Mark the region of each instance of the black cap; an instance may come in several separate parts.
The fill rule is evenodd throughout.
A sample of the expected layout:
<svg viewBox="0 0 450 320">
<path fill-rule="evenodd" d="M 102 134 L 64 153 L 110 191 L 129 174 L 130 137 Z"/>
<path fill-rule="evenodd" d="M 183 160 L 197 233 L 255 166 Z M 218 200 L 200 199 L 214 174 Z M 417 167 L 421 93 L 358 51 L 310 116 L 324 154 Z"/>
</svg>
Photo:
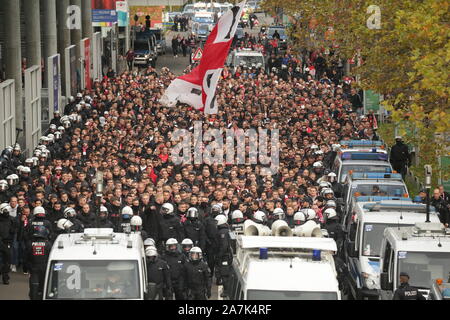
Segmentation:
<svg viewBox="0 0 450 320">
<path fill-rule="evenodd" d="M 400 276 L 404 276 L 409 278 L 409 274 L 405 272 L 400 272 Z"/>
</svg>

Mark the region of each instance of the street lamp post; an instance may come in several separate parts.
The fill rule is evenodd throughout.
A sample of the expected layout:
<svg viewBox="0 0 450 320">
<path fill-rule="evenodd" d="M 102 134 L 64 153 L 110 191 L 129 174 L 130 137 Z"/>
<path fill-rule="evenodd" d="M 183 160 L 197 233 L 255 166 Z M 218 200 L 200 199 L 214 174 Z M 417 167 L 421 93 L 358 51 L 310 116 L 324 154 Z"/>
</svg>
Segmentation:
<svg viewBox="0 0 450 320">
<path fill-rule="evenodd" d="M 426 222 L 429 223 L 430 221 L 430 216 L 429 218 L 430 212 L 430 195 L 429 195 L 431 187 L 431 183 L 432 169 L 431 165 L 426 165 L 424 166 L 425 172 L 425 178 L 426 198 Z"/>
<path fill-rule="evenodd" d="M 97 223 L 98 226 L 98 221 L 100 213 L 100 208 L 102 204 L 102 197 L 104 188 L 103 181 L 103 171 L 97 170 L 96 175 L 96 193 L 97 213 L 96 217 Z"/>
</svg>

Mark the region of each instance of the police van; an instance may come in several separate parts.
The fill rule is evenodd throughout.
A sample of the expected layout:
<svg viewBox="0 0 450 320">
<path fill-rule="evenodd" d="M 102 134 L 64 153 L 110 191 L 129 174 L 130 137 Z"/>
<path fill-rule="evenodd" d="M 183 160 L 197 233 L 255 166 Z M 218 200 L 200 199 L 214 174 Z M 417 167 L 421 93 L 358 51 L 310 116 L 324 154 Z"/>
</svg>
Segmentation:
<svg viewBox="0 0 450 320">
<path fill-rule="evenodd" d="M 235 50 L 230 53 L 227 59 L 227 65 L 232 68 L 234 73 L 239 66 L 244 67 L 250 68 L 252 67 L 265 69 L 265 62 L 263 54 L 259 51 L 255 51 L 250 49 L 244 49 L 240 50 Z"/>
<path fill-rule="evenodd" d="M 388 197 L 409 198 L 409 194 L 406 186 L 402 178 L 401 174 L 389 173 L 359 172 L 355 172 L 347 175 L 343 189 L 344 213 L 350 206 L 351 201 L 353 197 L 364 196 L 381 196 Z"/>
<path fill-rule="evenodd" d="M 391 173 L 393 172 L 391 164 L 389 162 L 389 157 L 387 152 L 382 147 L 382 142 L 378 141 L 360 140 L 349 140 L 347 141 L 341 141 L 339 149 L 337 151 L 337 155 L 333 163 L 332 171 L 336 173 L 339 182 L 344 183 L 348 174 L 354 172 L 366 172 Z"/>
<path fill-rule="evenodd" d="M 337 249 L 335 241 L 331 238 L 280 236 L 237 236 L 237 252 L 233 262 L 232 271 L 230 279 L 230 300 L 341 300 L 341 293 L 339 288 L 333 255 Z"/>
<path fill-rule="evenodd" d="M 143 300 L 147 290 L 147 277 L 145 256 L 142 238 L 140 234 L 134 233 L 127 234 L 121 233 L 115 233 L 109 228 L 101 229 L 85 229 L 84 233 L 66 234 L 59 235 L 55 241 L 51 250 L 45 278 L 44 295 L 44 300 L 77 300 L 116 299 L 125 300 L 130 299 Z"/>
<path fill-rule="evenodd" d="M 379 280 L 380 258 L 380 249 L 385 229 L 390 227 L 413 226 L 415 223 L 424 219 L 426 209 L 425 205 L 413 203 L 410 199 L 392 200 L 388 197 L 361 197 L 356 198 L 356 205 L 352 213 L 347 215 L 345 223 L 346 237 L 344 244 L 343 256 L 348 270 L 346 274 L 346 283 L 352 295 L 355 299 L 378 299 L 380 286 Z M 433 214 L 430 215 L 430 219 L 434 222 L 439 222 L 439 218 L 433 209 Z"/>
<path fill-rule="evenodd" d="M 424 297 L 428 298 L 432 286 L 431 283 L 433 279 L 447 279 L 450 273 L 450 230 L 440 223 L 426 222 L 420 222 L 411 227 L 392 227 L 385 230 L 380 252 L 380 272 L 381 298 L 384 300 L 392 300 L 395 291 L 399 286 L 399 278 L 400 272 L 405 272 L 409 274 L 409 284 L 417 289 L 422 293 Z"/>
</svg>

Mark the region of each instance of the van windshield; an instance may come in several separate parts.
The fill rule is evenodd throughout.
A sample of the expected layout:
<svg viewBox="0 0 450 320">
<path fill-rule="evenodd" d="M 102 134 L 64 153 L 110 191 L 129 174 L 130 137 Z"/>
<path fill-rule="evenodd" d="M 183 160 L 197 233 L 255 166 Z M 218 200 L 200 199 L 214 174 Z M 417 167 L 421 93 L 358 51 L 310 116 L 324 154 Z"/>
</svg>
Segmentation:
<svg viewBox="0 0 450 320">
<path fill-rule="evenodd" d="M 360 196 L 380 196 L 397 197 L 401 197 L 407 193 L 404 185 L 398 184 L 400 185 L 395 185 L 373 184 L 358 184 L 351 188 L 352 192 L 356 197 L 355 193 L 358 192 Z"/>
<path fill-rule="evenodd" d="M 399 224 L 393 224 L 371 223 L 365 223 L 363 231 L 363 242 L 361 254 L 364 256 L 379 256 L 380 254 L 381 245 L 384 235 L 384 230 L 389 227 L 397 227 Z M 408 226 L 405 224 L 400 225 L 403 227 Z"/>
<path fill-rule="evenodd" d="M 259 290 L 248 290 L 247 295 L 247 300 L 338 300 L 337 292 L 318 292 L 296 291 L 281 291 Z"/>
<path fill-rule="evenodd" d="M 401 272 L 406 272 L 410 277 L 409 285 L 417 287 L 428 289 L 431 287 L 431 280 L 440 278 L 446 280 L 447 280 L 450 273 L 450 252 L 414 252 L 398 251 L 398 275 Z M 438 239 L 436 239 L 435 243 L 429 243 L 434 246 L 438 244 Z"/>
<path fill-rule="evenodd" d="M 81 260 L 73 261 L 63 260 L 57 261 L 53 260 L 51 262 L 47 286 L 46 299 L 74 299 L 78 300 L 83 299 L 141 299 L 138 268 L 138 262 L 130 260 L 113 261 L 109 260 L 98 261 L 96 260 Z"/>
<path fill-rule="evenodd" d="M 264 64 L 264 60 L 262 56 L 246 56 L 240 55 L 242 56 L 236 56 L 236 66 L 243 65 L 250 67 L 253 65 L 255 65 L 260 64 L 261 66 Z"/>
</svg>

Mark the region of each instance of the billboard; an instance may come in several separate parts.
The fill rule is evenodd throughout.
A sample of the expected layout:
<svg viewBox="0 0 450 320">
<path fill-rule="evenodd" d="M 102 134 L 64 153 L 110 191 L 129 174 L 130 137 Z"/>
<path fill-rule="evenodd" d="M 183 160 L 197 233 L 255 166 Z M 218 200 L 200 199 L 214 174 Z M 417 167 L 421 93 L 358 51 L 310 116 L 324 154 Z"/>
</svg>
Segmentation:
<svg viewBox="0 0 450 320">
<path fill-rule="evenodd" d="M 92 16 L 92 20 L 93 26 L 111 26 L 113 22 L 117 22 L 116 2 L 119 0 L 91 0 Z"/>
<path fill-rule="evenodd" d="M 128 5 L 129 4 L 125 1 L 117 1 L 116 3 L 117 19 L 119 28 L 120 27 L 125 27 L 129 25 Z"/>
<path fill-rule="evenodd" d="M 49 113 L 49 118 L 52 119 L 54 111 L 60 111 L 61 113 L 60 106 L 61 89 L 60 76 L 60 56 L 61 55 L 58 54 L 48 57 L 48 76 L 47 78 L 48 80 Z"/>
<path fill-rule="evenodd" d="M 130 25 L 137 25 L 141 24 L 145 27 L 145 17 L 149 14 L 151 21 L 151 27 L 162 26 L 163 18 L 163 14 L 164 6 L 130 6 Z M 136 14 L 138 17 L 138 22 L 133 21 Z"/>
<path fill-rule="evenodd" d="M 83 88 L 90 90 L 92 89 L 91 74 L 91 53 L 90 55 L 91 47 L 91 43 L 89 38 L 84 38 L 86 39 L 81 40 L 81 45 L 80 47 L 81 51 L 81 55 L 83 62 L 82 72 L 83 82 Z"/>
<path fill-rule="evenodd" d="M 78 91 L 78 70 L 76 54 L 76 47 L 77 46 L 73 45 L 65 48 L 65 71 L 66 77 L 65 75 L 66 81 L 66 97 L 75 96 Z"/>
</svg>

